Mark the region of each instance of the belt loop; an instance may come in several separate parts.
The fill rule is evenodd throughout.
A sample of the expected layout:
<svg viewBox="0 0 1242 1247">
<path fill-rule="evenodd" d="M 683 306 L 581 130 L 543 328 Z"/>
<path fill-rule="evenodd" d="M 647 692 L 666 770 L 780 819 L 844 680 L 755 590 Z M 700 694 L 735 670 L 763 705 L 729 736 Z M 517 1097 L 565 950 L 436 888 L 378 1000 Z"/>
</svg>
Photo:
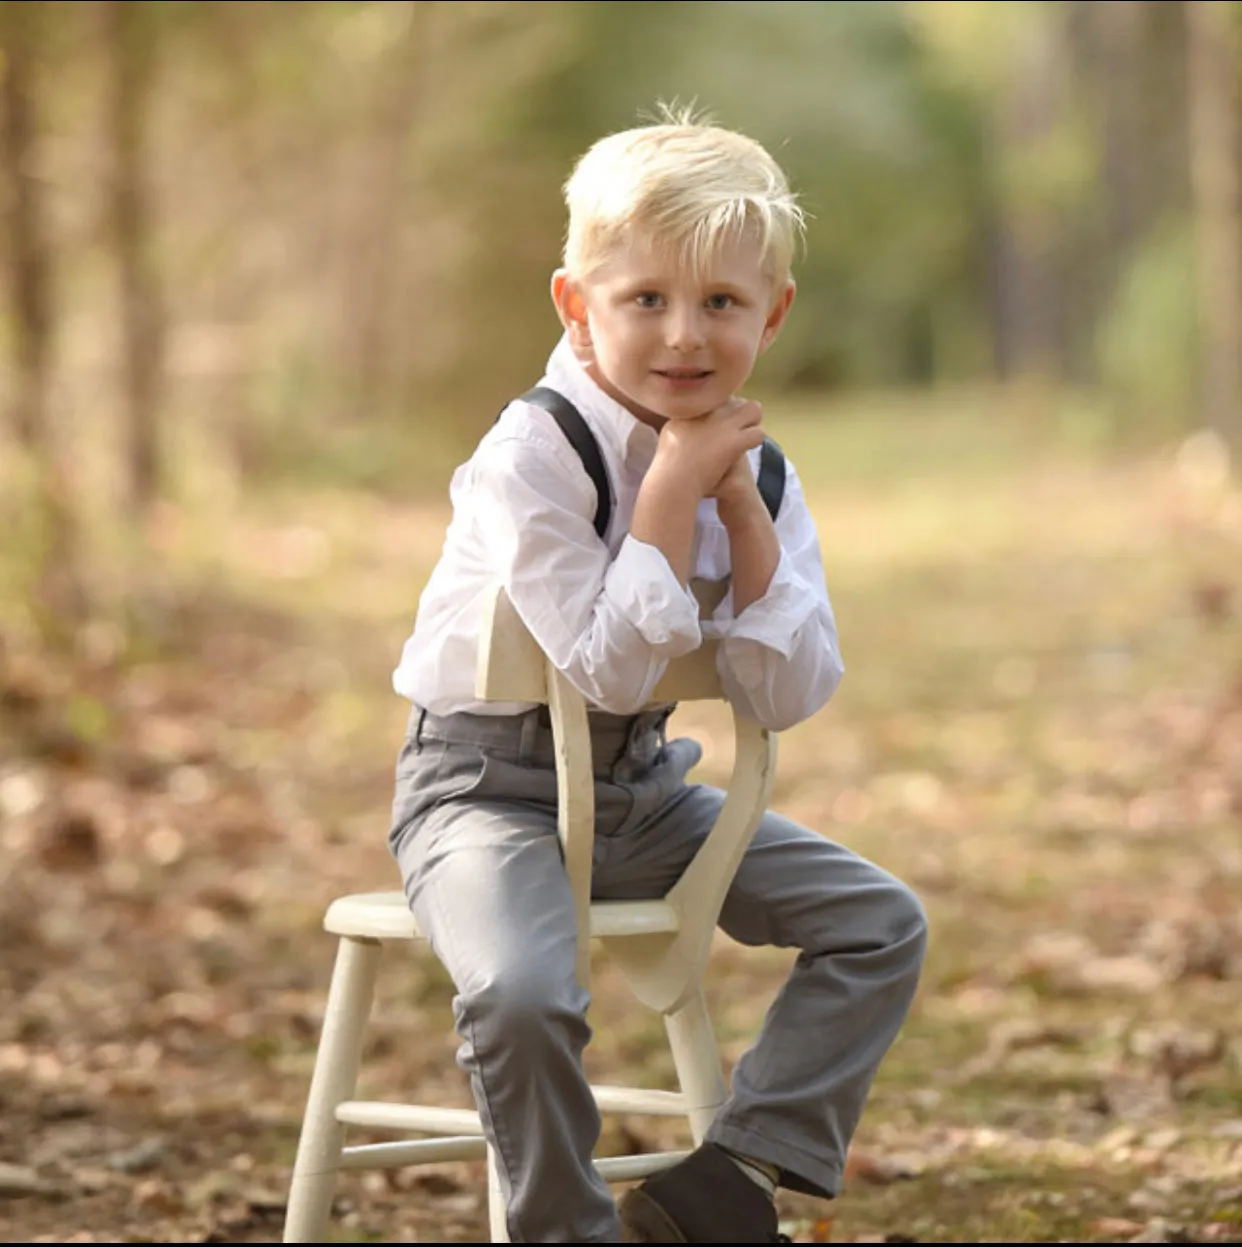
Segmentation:
<svg viewBox="0 0 1242 1247">
<path fill-rule="evenodd" d="M 427 713 L 425 709 L 419 708 L 417 715 L 417 721 L 414 734 L 414 738 L 416 749 L 421 750 L 423 728 Z"/>
<path fill-rule="evenodd" d="M 538 736 L 540 729 L 540 713 L 541 707 L 537 707 L 522 715 L 518 749 L 519 755 L 519 763 L 524 766 L 529 765 L 535 756 Z"/>
</svg>

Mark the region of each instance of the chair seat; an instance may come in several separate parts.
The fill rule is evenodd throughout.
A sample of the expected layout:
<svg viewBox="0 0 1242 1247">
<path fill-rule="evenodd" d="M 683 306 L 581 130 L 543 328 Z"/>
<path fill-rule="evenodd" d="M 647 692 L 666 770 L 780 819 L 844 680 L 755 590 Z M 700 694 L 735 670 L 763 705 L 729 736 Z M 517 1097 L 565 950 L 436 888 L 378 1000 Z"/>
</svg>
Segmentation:
<svg viewBox="0 0 1242 1247">
<path fill-rule="evenodd" d="M 327 909 L 324 920 L 325 930 L 340 936 L 386 940 L 413 940 L 422 938 L 403 892 L 396 890 L 349 895 L 334 900 Z M 593 902 L 590 907 L 590 934 L 596 937 L 610 937 L 675 933 L 679 926 L 677 910 L 665 900 Z"/>
</svg>

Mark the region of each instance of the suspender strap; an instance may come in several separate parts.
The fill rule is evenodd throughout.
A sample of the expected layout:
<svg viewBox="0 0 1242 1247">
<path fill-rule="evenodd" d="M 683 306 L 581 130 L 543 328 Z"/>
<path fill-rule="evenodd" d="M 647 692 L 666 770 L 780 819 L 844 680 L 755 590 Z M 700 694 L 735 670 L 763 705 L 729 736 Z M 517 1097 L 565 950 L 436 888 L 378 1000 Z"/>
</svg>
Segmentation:
<svg viewBox="0 0 1242 1247">
<path fill-rule="evenodd" d="M 783 499 L 786 481 L 786 465 L 782 449 L 774 440 L 765 436 L 761 447 L 759 468 L 757 478 L 757 488 L 773 521 L 777 519 Z"/>
<path fill-rule="evenodd" d="M 560 393 L 547 387 L 536 387 L 520 396 L 521 401 L 526 401 L 542 408 L 552 416 L 578 455 L 597 491 L 597 504 L 594 520 L 594 529 L 602 541 L 605 537 L 611 516 L 612 496 L 608 476 L 596 439 L 577 408 Z"/>
<path fill-rule="evenodd" d="M 601 541 L 605 536 L 611 516 L 612 496 L 608 476 L 596 439 L 579 411 L 567 398 L 549 387 L 536 387 L 520 396 L 520 400 L 541 407 L 552 416 L 575 451 L 596 488 L 597 500 L 594 528 Z M 766 436 L 761 447 L 757 488 L 771 517 L 775 521 L 782 505 L 786 481 L 786 465 L 782 448 L 772 439 Z"/>
</svg>

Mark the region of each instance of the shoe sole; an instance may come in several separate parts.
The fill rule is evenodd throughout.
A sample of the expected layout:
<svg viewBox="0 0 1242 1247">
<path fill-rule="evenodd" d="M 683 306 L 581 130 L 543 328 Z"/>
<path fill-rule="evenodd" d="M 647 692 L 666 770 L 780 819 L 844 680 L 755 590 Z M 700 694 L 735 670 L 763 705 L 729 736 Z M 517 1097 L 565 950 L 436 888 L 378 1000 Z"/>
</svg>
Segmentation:
<svg viewBox="0 0 1242 1247">
<path fill-rule="evenodd" d="M 618 1209 L 623 1231 L 623 1242 L 640 1243 L 685 1243 L 689 1241 L 661 1205 L 638 1187 L 626 1193 L 619 1202 Z"/>
</svg>

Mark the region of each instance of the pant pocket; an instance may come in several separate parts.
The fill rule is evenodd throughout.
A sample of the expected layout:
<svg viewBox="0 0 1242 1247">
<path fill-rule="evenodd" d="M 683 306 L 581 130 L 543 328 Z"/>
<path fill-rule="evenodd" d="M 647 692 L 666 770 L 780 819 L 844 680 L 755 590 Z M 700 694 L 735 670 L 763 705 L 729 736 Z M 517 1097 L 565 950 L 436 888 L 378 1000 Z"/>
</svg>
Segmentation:
<svg viewBox="0 0 1242 1247">
<path fill-rule="evenodd" d="M 398 760 L 388 843 L 395 856 L 399 851 L 400 845 L 412 835 L 431 812 L 448 801 L 463 798 L 477 791 L 486 774 L 489 757 L 480 747 L 425 740 L 419 746 L 408 740 Z"/>
</svg>

